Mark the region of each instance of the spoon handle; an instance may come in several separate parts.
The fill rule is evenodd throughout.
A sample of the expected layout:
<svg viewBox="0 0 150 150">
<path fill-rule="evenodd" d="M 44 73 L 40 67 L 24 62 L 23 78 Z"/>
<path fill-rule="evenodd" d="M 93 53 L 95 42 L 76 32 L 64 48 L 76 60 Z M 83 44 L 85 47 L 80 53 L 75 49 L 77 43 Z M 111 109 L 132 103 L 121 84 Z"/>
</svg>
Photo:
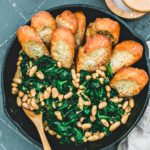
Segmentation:
<svg viewBox="0 0 150 150">
<path fill-rule="evenodd" d="M 39 133 L 41 140 L 41 141 L 43 145 L 44 150 L 52 150 L 47 139 L 44 131 L 43 126 L 37 126 L 37 129 Z"/>
</svg>

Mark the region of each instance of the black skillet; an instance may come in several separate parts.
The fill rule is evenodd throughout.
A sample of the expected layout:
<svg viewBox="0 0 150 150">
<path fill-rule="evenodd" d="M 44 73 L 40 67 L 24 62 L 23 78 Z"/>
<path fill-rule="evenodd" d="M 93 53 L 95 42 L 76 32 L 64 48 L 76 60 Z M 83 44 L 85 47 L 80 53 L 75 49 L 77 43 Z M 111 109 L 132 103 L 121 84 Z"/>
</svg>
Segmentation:
<svg viewBox="0 0 150 150">
<path fill-rule="evenodd" d="M 2 75 L 3 78 L 2 85 L 4 100 L 4 106 L 5 112 L 8 117 L 29 140 L 40 146 L 41 146 L 41 142 L 40 141 L 39 136 L 34 126 L 31 122 L 25 115 L 21 109 L 17 107 L 15 98 L 17 98 L 11 94 L 11 85 L 12 79 L 16 70 L 16 63 L 18 56 L 19 51 L 21 48 L 18 42 L 17 37 L 12 43 L 8 49 L 6 55 L 4 59 L 5 59 L 3 66 L 3 70 Z M 56 139 L 47 135 L 48 139 L 53 149 L 54 150 L 85 150 L 83 149 L 92 150 L 97 150 L 108 147 L 118 142 L 126 136 L 134 127 L 138 122 L 142 116 L 145 110 L 148 103 L 149 98 L 148 89 L 149 89 L 148 84 L 141 93 L 135 97 L 136 104 L 126 125 L 123 125 L 118 129 L 111 134 L 100 141 L 85 144 L 80 146 L 76 146 L 72 144 L 68 145 L 60 145 Z M 120 41 L 127 40 L 131 39 L 140 42 L 144 47 L 144 53 L 142 59 L 135 64 L 134 63 L 134 67 L 142 68 L 143 69 L 149 74 L 148 52 L 148 48 L 145 43 L 141 38 L 131 31 L 127 25 L 121 20 L 117 17 L 105 11 L 98 8 L 93 7 L 84 5 L 69 5 L 65 6 L 62 6 L 58 7 L 48 10 L 53 16 L 56 16 L 66 9 L 68 9 L 72 11 L 83 11 L 86 16 L 87 20 L 87 24 L 95 20 L 95 18 L 100 17 L 108 17 L 118 21 L 120 23 L 121 27 L 121 32 Z"/>
</svg>

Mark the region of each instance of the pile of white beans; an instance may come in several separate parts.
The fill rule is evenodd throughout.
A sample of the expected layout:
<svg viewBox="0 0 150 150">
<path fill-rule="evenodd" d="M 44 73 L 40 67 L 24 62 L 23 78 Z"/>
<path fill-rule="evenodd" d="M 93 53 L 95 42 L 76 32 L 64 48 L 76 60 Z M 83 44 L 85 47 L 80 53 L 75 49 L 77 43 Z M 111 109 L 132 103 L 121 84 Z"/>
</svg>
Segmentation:
<svg viewBox="0 0 150 150">
<path fill-rule="evenodd" d="M 36 95 L 37 94 L 35 89 L 32 89 L 26 93 L 18 89 L 18 85 L 22 83 L 22 76 L 21 69 L 20 65 L 22 61 L 22 57 L 20 56 L 19 56 L 17 64 L 17 70 L 13 79 L 12 88 L 12 94 L 13 94 L 17 95 L 16 102 L 18 106 L 19 107 L 23 107 L 32 111 L 34 110 L 38 110 L 39 109 L 39 105 L 37 104 Z M 109 128 L 110 132 L 115 130 L 122 124 L 126 124 L 127 121 L 130 114 L 131 109 L 134 107 L 134 100 L 135 99 L 131 98 L 127 100 L 122 104 L 118 104 L 118 106 L 122 108 L 125 112 L 122 116 L 121 121 L 114 122 L 110 121 L 109 123 L 106 119 L 101 119 L 100 121 L 104 126 Z M 75 69 L 71 69 L 72 78 L 72 82 L 73 84 L 77 89 L 77 93 L 79 97 L 78 100 L 78 104 L 77 106 L 82 110 L 84 106 L 91 106 L 92 104 L 91 100 L 84 93 L 84 87 L 80 82 L 80 73 L 76 73 Z M 51 97 L 56 98 L 60 101 L 66 100 L 72 97 L 73 93 L 70 88 L 70 91 L 64 95 L 60 93 L 56 87 L 48 86 L 45 90 L 39 97 L 41 106 L 45 106 L 46 105 L 44 100 L 49 98 Z M 77 126 L 85 131 L 84 140 L 84 142 L 91 141 L 95 141 L 103 138 L 106 134 L 106 133 L 97 131 L 99 132 L 94 133 L 87 131 L 92 127 L 92 123 L 83 123 L 84 117 L 81 117 L 79 121 L 77 122 Z M 90 75 L 86 75 L 86 80 L 90 80 L 91 78 L 95 79 L 99 79 L 100 83 L 104 85 L 104 80 L 106 77 L 105 73 L 106 69 L 106 66 L 102 66 Z M 38 66 L 34 65 L 33 67 L 31 62 L 30 64 L 29 62 L 28 76 L 31 77 L 35 75 L 39 80 L 43 80 L 44 78 L 44 74 L 40 71 L 38 71 Z M 91 114 L 90 119 L 93 123 L 96 119 L 97 110 L 99 109 L 103 109 L 108 106 L 107 105 L 107 101 L 102 101 L 104 102 L 100 102 L 98 106 L 94 105 L 92 106 L 91 110 Z M 47 121 L 44 122 L 45 131 L 46 131 L 51 135 L 55 135 L 59 139 L 62 137 L 59 135 L 54 131 L 49 128 Z M 63 117 L 60 111 L 55 111 L 54 113 L 57 119 L 61 121 L 63 120 Z M 115 103 L 120 103 L 123 99 L 124 98 L 114 97 L 109 100 Z M 109 96 L 110 98 L 111 87 L 107 84 L 105 88 L 106 90 L 108 98 Z M 57 67 L 61 68 L 62 67 L 62 63 L 61 62 L 57 62 Z M 87 99 L 87 101 L 84 101 L 81 95 L 82 93 Z M 75 142 L 75 138 L 71 137 L 70 141 Z M 56 108 L 55 104 L 53 104 L 53 108 Z M 60 103 L 61 107 L 62 103 Z"/>
</svg>

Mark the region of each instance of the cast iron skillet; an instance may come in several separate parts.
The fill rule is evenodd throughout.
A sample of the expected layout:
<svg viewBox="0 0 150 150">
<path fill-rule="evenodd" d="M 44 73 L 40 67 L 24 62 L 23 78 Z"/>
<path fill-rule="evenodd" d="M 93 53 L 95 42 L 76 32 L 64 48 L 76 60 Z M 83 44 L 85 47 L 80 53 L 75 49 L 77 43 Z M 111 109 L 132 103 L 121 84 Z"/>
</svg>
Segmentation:
<svg viewBox="0 0 150 150">
<path fill-rule="evenodd" d="M 11 84 L 14 74 L 16 70 L 16 63 L 18 56 L 19 51 L 21 48 L 18 42 L 17 37 L 12 43 L 6 54 L 5 59 L 3 66 L 3 70 L 2 74 L 3 78 L 2 85 L 4 96 L 4 104 L 5 112 L 10 120 L 15 124 L 18 128 L 27 138 L 40 146 L 41 146 L 41 142 L 40 141 L 39 136 L 34 126 L 31 122 L 25 115 L 21 109 L 17 107 L 15 98 L 17 98 L 11 94 Z M 80 146 L 76 146 L 72 144 L 68 145 L 60 145 L 56 139 L 52 137 L 48 136 L 47 136 L 50 143 L 54 150 L 75 150 L 79 149 L 84 150 L 82 149 L 93 150 L 98 150 L 102 148 L 105 148 L 112 145 L 116 143 L 125 137 L 134 127 L 138 122 L 142 116 L 146 108 L 148 101 L 149 96 L 148 93 L 148 84 L 144 89 L 139 95 L 135 97 L 136 104 L 126 125 L 123 125 L 109 136 L 100 141 L 84 144 Z M 148 61 L 148 48 L 144 42 L 138 36 L 133 33 L 125 23 L 115 16 L 110 14 L 107 12 L 98 8 L 93 7 L 84 5 L 68 5 L 66 6 L 62 6 L 51 9 L 48 11 L 54 16 L 55 16 L 59 14 L 63 11 L 67 9 L 71 10 L 72 11 L 83 11 L 86 16 L 87 20 L 87 24 L 95 20 L 95 18 L 100 17 L 108 17 L 118 21 L 120 23 L 121 27 L 121 32 L 120 41 L 131 39 L 140 42 L 144 47 L 144 54 L 141 60 L 137 62 L 134 66 L 134 67 L 138 67 L 144 69 L 149 75 L 148 66 L 149 66 Z"/>
</svg>

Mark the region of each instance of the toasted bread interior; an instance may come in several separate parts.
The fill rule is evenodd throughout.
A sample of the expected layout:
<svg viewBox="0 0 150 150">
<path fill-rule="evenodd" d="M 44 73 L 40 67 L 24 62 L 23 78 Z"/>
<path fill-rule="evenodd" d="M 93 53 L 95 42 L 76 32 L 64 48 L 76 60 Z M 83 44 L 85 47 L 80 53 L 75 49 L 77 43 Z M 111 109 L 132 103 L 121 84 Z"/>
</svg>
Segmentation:
<svg viewBox="0 0 150 150">
<path fill-rule="evenodd" d="M 62 62 L 63 66 L 69 68 L 67 67 L 71 67 L 70 64 L 72 64 L 72 55 L 73 55 L 71 51 L 69 46 L 62 40 L 57 41 L 52 47 L 51 50 L 51 54 L 53 58 L 57 61 L 58 61 Z M 66 63 L 69 62 L 71 63 Z"/>
<path fill-rule="evenodd" d="M 25 45 L 25 49 L 28 50 L 26 52 L 30 57 L 34 58 L 38 58 L 42 56 L 44 54 L 42 45 L 36 42 L 30 41 L 31 42 L 27 42 Z"/>
<path fill-rule="evenodd" d="M 119 51 L 121 52 L 113 53 L 115 54 L 111 57 L 110 64 L 113 70 L 113 72 L 115 72 L 120 69 L 120 68 L 125 67 L 129 64 L 130 64 L 131 60 L 133 60 L 134 59 L 132 55 L 128 52 L 124 51 Z"/>
<path fill-rule="evenodd" d="M 135 95 L 135 93 L 136 93 L 140 92 L 136 90 L 139 89 L 137 84 L 134 82 L 130 80 L 120 80 L 116 82 L 113 86 L 118 92 L 120 95 L 121 96 L 128 96 L 129 97 Z"/>
<path fill-rule="evenodd" d="M 51 33 L 52 35 L 52 31 L 49 27 L 45 27 L 43 28 L 39 31 L 39 35 L 42 40 L 46 45 L 47 47 L 48 45 L 46 44 L 50 43 Z"/>
</svg>

